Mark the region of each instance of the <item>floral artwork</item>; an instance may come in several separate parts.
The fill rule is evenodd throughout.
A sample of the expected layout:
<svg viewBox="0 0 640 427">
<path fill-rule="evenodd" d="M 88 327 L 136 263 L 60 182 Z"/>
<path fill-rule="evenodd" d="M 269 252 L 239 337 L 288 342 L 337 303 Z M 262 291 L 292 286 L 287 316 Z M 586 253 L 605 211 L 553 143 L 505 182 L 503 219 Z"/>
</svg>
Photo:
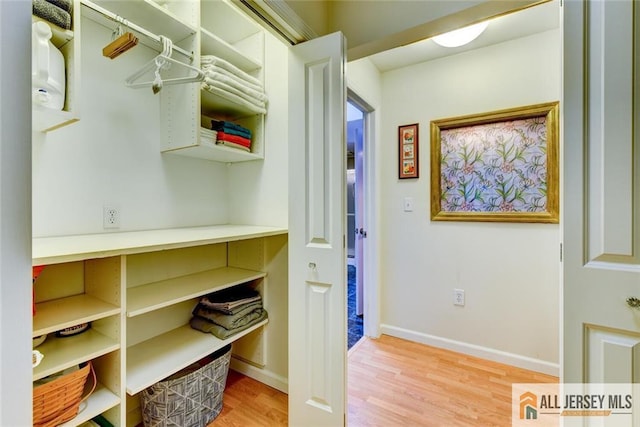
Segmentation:
<svg viewBox="0 0 640 427">
<path fill-rule="evenodd" d="M 544 117 L 534 118 L 445 130 L 441 132 L 441 206 L 443 211 L 499 212 L 544 212 L 547 204 L 546 125 Z"/>
<path fill-rule="evenodd" d="M 432 168 L 436 166 L 437 172 L 432 171 L 432 179 L 437 177 L 437 182 L 431 182 L 437 193 L 437 206 L 432 206 L 432 217 L 440 215 L 445 220 L 447 215 L 454 214 L 452 219 L 475 220 L 510 220 L 510 214 L 519 221 L 542 219 L 547 219 L 540 222 L 557 222 L 557 128 L 556 116 L 550 117 L 548 112 L 543 109 L 543 114 L 519 114 L 512 118 L 505 114 L 498 120 L 480 120 L 475 116 L 467 123 L 462 119 L 462 126 L 435 123 L 437 136 L 437 150 L 431 152 L 438 157 L 436 165 L 432 159 Z"/>
</svg>

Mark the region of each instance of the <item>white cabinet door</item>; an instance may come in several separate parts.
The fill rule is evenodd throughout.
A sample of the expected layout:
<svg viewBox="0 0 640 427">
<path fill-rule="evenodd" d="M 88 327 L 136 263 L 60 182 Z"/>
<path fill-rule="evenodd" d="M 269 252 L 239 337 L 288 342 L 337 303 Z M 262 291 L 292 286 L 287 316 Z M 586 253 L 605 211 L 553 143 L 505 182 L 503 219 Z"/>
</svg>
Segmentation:
<svg viewBox="0 0 640 427">
<path fill-rule="evenodd" d="M 344 108 L 346 103 L 345 70 L 345 42 L 341 33 L 336 33 L 292 47 L 289 60 L 289 207 L 289 425 L 294 426 L 336 426 L 344 424 L 345 404 L 346 336 L 346 280 L 345 219 L 346 215 L 345 178 L 346 149 L 344 140 L 345 128 Z"/>
<path fill-rule="evenodd" d="M 640 365 L 634 362 L 640 359 L 640 310 L 627 306 L 626 299 L 633 296 L 640 298 L 640 146 L 639 140 L 640 82 L 634 64 L 638 61 L 640 49 L 634 29 L 639 25 L 640 9 L 632 0 L 611 1 L 565 1 L 563 33 L 564 37 L 564 207 L 564 343 L 563 382 L 640 382 Z"/>
</svg>

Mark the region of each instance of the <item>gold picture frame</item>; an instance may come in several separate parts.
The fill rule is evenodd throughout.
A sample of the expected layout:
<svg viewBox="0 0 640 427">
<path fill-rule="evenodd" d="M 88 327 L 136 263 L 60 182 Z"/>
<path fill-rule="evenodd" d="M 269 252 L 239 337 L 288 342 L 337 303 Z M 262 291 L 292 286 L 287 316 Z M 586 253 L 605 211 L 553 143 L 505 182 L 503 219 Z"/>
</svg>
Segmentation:
<svg viewBox="0 0 640 427">
<path fill-rule="evenodd" d="M 435 221 L 470 221 L 559 223 L 559 102 L 552 102 L 478 114 L 431 121 L 431 219 Z"/>
</svg>

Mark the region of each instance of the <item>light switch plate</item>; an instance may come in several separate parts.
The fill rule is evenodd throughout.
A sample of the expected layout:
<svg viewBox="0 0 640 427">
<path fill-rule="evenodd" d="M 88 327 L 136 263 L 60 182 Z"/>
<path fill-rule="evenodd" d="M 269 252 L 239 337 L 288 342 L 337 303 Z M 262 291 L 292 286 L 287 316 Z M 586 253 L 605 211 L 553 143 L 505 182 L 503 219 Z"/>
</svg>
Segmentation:
<svg viewBox="0 0 640 427">
<path fill-rule="evenodd" d="M 411 197 L 406 197 L 405 196 L 403 205 L 405 213 L 406 212 L 410 212 L 413 211 L 413 198 Z"/>
</svg>

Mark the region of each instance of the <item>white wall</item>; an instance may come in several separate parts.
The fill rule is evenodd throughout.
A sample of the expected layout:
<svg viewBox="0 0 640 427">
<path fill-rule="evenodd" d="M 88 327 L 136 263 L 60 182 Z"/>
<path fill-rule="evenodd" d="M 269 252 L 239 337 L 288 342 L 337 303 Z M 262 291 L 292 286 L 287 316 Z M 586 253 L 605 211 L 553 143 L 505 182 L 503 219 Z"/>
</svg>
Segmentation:
<svg viewBox="0 0 640 427">
<path fill-rule="evenodd" d="M 229 222 L 288 227 L 288 74 L 288 47 L 269 33 L 265 33 L 265 90 L 269 98 L 268 113 L 265 118 L 265 160 L 239 163 L 229 165 Z"/>
<path fill-rule="evenodd" d="M 158 53 L 140 44 L 114 60 L 103 57 L 101 50 L 111 39 L 111 30 L 83 17 L 82 26 L 82 87 L 80 101 L 80 121 L 47 134 L 33 134 L 33 231 L 35 237 L 103 232 L 103 204 L 114 205 L 120 209 L 121 231 L 226 223 L 229 217 L 227 198 L 227 172 L 224 164 L 160 153 L 160 132 L 159 95 L 154 95 L 150 89 L 131 89 L 124 86 L 124 80 Z"/>
<path fill-rule="evenodd" d="M 384 112 L 379 156 L 384 160 L 380 169 L 382 230 L 381 240 L 382 278 L 382 331 L 534 369 L 557 374 L 559 318 L 559 226 L 546 224 L 430 222 L 429 124 L 431 120 L 560 100 L 560 32 L 555 30 L 544 33 L 388 72 L 382 75 L 382 103 Z M 420 178 L 416 180 L 397 180 L 397 126 L 417 122 L 420 126 Z M 452 304 L 454 287 L 466 291 L 466 307 L 457 307 Z M 403 212 L 403 197 L 412 197 L 415 203 L 413 212 Z"/>
<path fill-rule="evenodd" d="M 27 95 L 30 91 L 31 79 L 25 71 L 30 69 L 30 37 L 31 7 L 29 2 L 0 1 L 0 38 L 12 41 L 0 45 L 0 305 L 0 426 L 26 426 L 32 424 L 32 405 L 31 390 L 23 381 L 31 376 L 33 371 L 30 361 L 32 323 L 31 304 L 31 238 L 30 151 L 31 103 Z"/>
</svg>

